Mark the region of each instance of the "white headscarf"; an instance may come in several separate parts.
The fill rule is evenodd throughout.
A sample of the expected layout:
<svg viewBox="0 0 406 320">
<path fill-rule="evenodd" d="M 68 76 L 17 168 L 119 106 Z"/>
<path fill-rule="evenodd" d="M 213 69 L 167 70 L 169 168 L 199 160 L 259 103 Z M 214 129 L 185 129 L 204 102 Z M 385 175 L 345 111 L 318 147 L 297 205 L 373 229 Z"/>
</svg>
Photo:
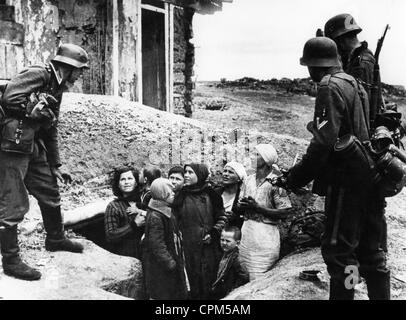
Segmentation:
<svg viewBox="0 0 406 320">
<path fill-rule="evenodd" d="M 242 181 L 244 181 L 246 179 L 247 175 L 246 171 L 244 167 L 241 163 L 234 161 L 230 161 L 232 162 L 228 162 L 224 167 L 224 168 L 228 166 L 228 167 L 232 168 L 240 179 Z"/>
<path fill-rule="evenodd" d="M 254 147 L 268 165 L 271 166 L 277 162 L 278 158 L 277 152 L 275 148 L 270 144 L 259 144 Z"/>
</svg>

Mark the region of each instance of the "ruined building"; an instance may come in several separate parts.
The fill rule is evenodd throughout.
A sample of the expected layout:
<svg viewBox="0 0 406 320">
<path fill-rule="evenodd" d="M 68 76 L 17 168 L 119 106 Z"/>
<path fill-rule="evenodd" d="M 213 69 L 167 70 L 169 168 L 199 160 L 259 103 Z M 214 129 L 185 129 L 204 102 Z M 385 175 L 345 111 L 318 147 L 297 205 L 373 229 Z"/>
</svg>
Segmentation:
<svg viewBox="0 0 406 320">
<path fill-rule="evenodd" d="M 0 81 L 9 79 L 26 65 L 41 64 L 47 61 L 55 54 L 57 46 L 62 42 L 71 42 L 82 46 L 88 51 L 91 59 L 90 70 L 86 71 L 82 81 L 73 89 L 79 92 L 97 94 L 117 95 L 159 109 L 186 115 L 191 115 L 193 82 L 194 46 L 189 40 L 193 37 L 192 28 L 193 14 L 210 14 L 222 9 L 222 2 L 232 2 L 232 0 L 0 0 Z"/>
</svg>

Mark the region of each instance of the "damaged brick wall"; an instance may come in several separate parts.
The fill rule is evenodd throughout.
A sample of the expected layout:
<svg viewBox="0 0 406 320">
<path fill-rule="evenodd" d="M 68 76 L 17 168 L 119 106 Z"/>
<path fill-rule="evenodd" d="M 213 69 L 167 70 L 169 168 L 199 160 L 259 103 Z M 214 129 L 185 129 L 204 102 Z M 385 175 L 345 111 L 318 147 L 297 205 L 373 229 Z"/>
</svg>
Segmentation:
<svg viewBox="0 0 406 320">
<path fill-rule="evenodd" d="M 106 20 L 107 14 L 106 1 L 102 0 L 53 0 L 49 1 L 43 0 L 9 0 L 10 4 L 15 6 L 15 11 L 16 21 L 24 25 L 25 29 L 25 44 L 24 42 L 25 65 L 42 64 L 48 61 L 55 53 L 60 42 L 71 42 L 82 46 L 89 53 L 90 59 L 90 69 L 84 72 L 83 81 L 79 81 L 71 91 L 101 94 L 105 93 L 105 72 L 104 65 L 106 58 Z"/>
<path fill-rule="evenodd" d="M 58 46 L 61 42 L 71 42 L 82 46 L 88 51 L 90 58 L 90 70 L 85 71 L 83 80 L 77 82 L 70 91 L 97 94 L 113 94 L 112 78 L 113 70 L 112 54 L 113 50 L 112 0 L 7 0 L 7 4 L 15 7 L 15 20 L 24 26 L 25 40 L 19 71 L 24 65 L 42 64 L 50 60 L 54 55 Z M 176 113 L 190 116 L 192 112 L 193 85 L 194 46 L 189 40 L 193 37 L 192 30 L 193 9 L 184 9 L 174 6 L 174 109 Z M 119 53 L 118 60 L 119 92 L 125 99 L 136 100 L 137 77 L 139 73 L 137 69 L 136 56 L 137 41 L 139 37 L 137 27 L 137 8 L 139 1 L 118 0 L 118 33 Z"/>
<path fill-rule="evenodd" d="M 175 6 L 174 15 L 174 113 L 181 114 L 190 117 L 192 113 L 193 97 L 193 91 L 194 85 L 192 79 L 195 53 L 194 46 L 190 41 L 193 36 L 192 22 L 194 13 L 194 10 L 190 9 L 182 9 Z"/>
<path fill-rule="evenodd" d="M 8 80 L 18 72 L 18 70 L 22 68 L 24 64 L 24 50 L 23 46 L 24 42 L 24 28 L 22 24 L 16 23 L 15 18 L 15 10 L 14 6 L 6 4 L 5 0 L 0 0 L 0 85 L 3 80 Z"/>
</svg>

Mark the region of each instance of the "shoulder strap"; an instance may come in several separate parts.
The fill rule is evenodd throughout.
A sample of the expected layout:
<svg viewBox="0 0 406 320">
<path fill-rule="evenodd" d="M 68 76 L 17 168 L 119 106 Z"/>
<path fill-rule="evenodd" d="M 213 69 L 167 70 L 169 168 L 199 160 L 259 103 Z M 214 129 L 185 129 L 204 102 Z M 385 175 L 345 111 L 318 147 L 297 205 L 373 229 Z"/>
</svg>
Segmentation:
<svg viewBox="0 0 406 320">
<path fill-rule="evenodd" d="M 332 76 L 343 80 L 351 84 L 351 85 L 354 89 L 360 98 L 362 106 L 364 119 L 368 131 L 369 133 L 370 127 L 369 122 L 366 115 L 366 98 L 363 90 L 362 89 L 362 85 L 359 80 L 343 72 L 340 72 L 333 75 Z M 348 108 L 346 108 L 346 112 L 348 117 L 349 117 L 349 123 L 351 127 L 352 134 L 354 134 L 354 130 L 353 125 L 350 114 Z M 355 100 L 355 94 L 354 96 L 354 102 Z"/>
<path fill-rule="evenodd" d="M 330 74 L 326 74 L 328 75 L 324 76 L 320 82 L 320 86 L 328 86 L 331 78 L 333 76 Z"/>
</svg>

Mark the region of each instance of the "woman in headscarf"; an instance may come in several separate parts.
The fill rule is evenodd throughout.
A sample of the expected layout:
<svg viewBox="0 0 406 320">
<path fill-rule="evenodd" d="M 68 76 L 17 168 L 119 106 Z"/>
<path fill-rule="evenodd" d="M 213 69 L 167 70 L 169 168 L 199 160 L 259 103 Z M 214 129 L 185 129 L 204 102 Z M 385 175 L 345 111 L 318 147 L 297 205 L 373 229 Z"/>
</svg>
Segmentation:
<svg viewBox="0 0 406 320">
<path fill-rule="evenodd" d="M 224 167 L 222 175 L 222 186 L 215 189 L 222 196 L 224 207 L 224 209 L 228 219 L 228 226 L 236 226 L 241 229 L 243 222 L 243 218 L 237 210 L 237 206 L 242 185 L 245 180 L 247 176 L 244 166 L 240 163 L 233 161 L 227 163 Z"/>
<path fill-rule="evenodd" d="M 145 217 L 145 211 L 138 209 L 136 205 L 140 203 L 140 193 L 137 182 L 139 178 L 139 172 L 135 168 L 129 167 L 122 167 L 114 170 L 112 182 L 112 187 L 113 193 L 117 198 L 108 204 L 105 213 L 104 222 L 106 239 L 110 246 L 110 251 L 116 254 L 121 255 L 134 257 L 140 259 L 141 255 L 140 241 L 144 231 Z"/>
<path fill-rule="evenodd" d="M 278 158 L 275 148 L 269 144 L 260 144 L 255 147 L 256 151 L 256 173 L 248 177 L 243 186 L 240 196 L 238 208 L 244 212 L 244 222 L 242 228 L 242 237 L 240 247 L 240 256 L 242 264 L 247 268 L 250 276 L 250 281 L 260 277 L 274 265 L 279 258 L 280 250 L 280 235 L 278 226 L 281 219 L 287 218 L 289 214 L 293 213 L 291 203 L 286 191 L 272 184 L 272 179 L 278 175 L 279 171 L 276 163 Z"/>
<path fill-rule="evenodd" d="M 224 211 L 222 198 L 206 181 L 209 175 L 209 171 L 206 165 L 197 163 L 191 163 L 184 166 L 184 186 L 176 196 L 173 206 L 173 210 L 175 215 L 178 220 L 180 229 L 182 233 L 185 256 L 186 268 L 190 284 L 190 295 L 191 299 L 210 299 L 210 292 L 211 286 L 216 277 L 217 267 L 222 254 L 219 242 L 221 232 L 227 221 Z"/>
<path fill-rule="evenodd" d="M 155 179 L 150 187 L 151 196 L 152 198 L 149 203 L 145 227 L 145 236 L 143 250 L 143 269 L 147 292 L 150 298 L 156 300 L 182 300 L 187 298 L 187 281 L 181 238 L 176 219 L 172 213 L 171 206 L 174 199 L 173 185 L 168 179 L 162 178 Z"/>
</svg>

